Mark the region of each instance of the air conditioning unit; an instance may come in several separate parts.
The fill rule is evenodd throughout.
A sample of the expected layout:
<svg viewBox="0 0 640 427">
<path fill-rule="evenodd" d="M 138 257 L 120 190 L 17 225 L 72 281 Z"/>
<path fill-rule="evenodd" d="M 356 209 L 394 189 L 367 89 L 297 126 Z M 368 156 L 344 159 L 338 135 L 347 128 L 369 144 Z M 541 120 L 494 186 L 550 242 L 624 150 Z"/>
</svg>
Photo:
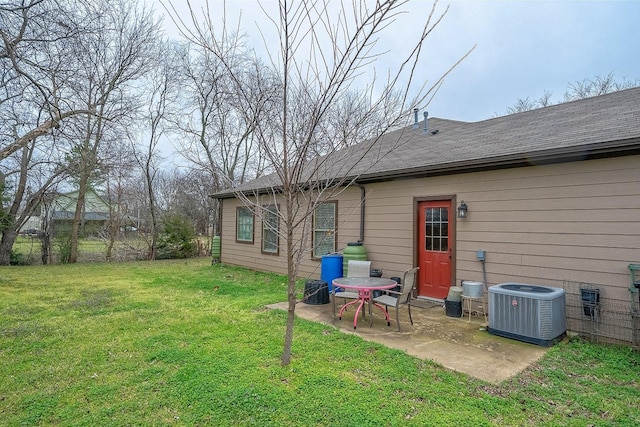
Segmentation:
<svg viewBox="0 0 640 427">
<path fill-rule="evenodd" d="M 565 336 L 566 330 L 565 301 L 565 289 L 518 283 L 503 283 L 489 288 L 488 302 L 489 306 L 489 333 L 543 346 L 550 346 Z"/>
</svg>

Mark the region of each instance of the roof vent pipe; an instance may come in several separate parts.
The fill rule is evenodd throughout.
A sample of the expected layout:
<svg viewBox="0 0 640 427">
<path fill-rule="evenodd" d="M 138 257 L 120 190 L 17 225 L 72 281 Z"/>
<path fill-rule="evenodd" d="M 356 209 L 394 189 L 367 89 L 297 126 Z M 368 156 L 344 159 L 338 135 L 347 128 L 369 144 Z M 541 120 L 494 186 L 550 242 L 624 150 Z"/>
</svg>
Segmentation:
<svg viewBox="0 0 640 427">
<path fill-rule="evenodd" d="M 418 108 L 414 108 L 414 123 L 413 128 L 416 129 L 419 127 L 419 123 Z"/>
<path fill-rule="evenodd" d="M 424 128 L 423 133 L 427 134 L 429 130 L 428 127 L 428 112 L 425 111 L 423 114 L 424 116 Z"/>
</svg>

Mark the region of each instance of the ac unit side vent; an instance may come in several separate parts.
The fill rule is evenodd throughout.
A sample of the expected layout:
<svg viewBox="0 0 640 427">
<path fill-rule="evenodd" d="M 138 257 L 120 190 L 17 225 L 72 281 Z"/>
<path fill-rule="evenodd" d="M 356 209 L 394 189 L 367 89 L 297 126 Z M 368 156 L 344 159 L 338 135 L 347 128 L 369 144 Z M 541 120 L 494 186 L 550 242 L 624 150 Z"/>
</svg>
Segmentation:
<svg viewBox="0 0 640 427">
<path fill-rule="evenodd" d="M 566 330 L 565 301 L 565 290 L 557 288 L 526 284 L 512 283 L 499 284 L 489 288 L 489 326 L 488 330 L 491 334 L 507 337 L 543 346 L 550 346 L 565 336 Z"/>
</svg>

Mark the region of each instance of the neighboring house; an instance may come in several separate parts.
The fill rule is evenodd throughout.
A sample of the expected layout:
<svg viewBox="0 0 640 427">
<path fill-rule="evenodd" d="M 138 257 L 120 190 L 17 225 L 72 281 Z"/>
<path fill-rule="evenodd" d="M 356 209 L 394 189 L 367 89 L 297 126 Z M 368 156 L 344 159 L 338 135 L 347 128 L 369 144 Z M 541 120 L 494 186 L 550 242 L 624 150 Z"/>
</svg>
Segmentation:
<svg viewBox="0 0 640 427">
<path fill-rule="evenodd" d="M 119 224 L 120 232 L 137 232 L 142 222 L 140 218 L 122 213 L 117 204 L 111 205 L 94 190 L 89 188 L 85 195 L 85 201 L 81 218 L 81 235 L 94 234 L 104 227 L 110 220 L 114 221 L 112 225 Z M 78 199 L 78 190 L 66 193 L 54 193 L 48 196 L 47 204 L 48 208 L 38 205 L 34 214 L 26 220 L 19 230 L 23 233 L 28 233 L 42 230 L 43 224 L 49 224 L 55 233 L 66 232 L 71 230 Z"/>
<path fill-rule="evenodd" d="M 33 229 L 40 230 L 45 219 L 42 215 L 50 215 L 47 219 L 52 225 L 55 232 L 67 231 L 71 229 L 71 225 L 74 217 L 78 198 L 78 191 L 71 191 L 73 192 L 57 194 L 52 199 L 50 210 L 40 209 L 40 216 L 36 216 L 30 217 L 22 228 L 22 230 Z M 100 229 L 110 218 L 110 213 L 109 204 L 97 194 L 94 190 L 91 189 L 86 192 L 82 218 L 82 226 L 85 233 L 93 233 Z"/>
<path fill-rule="evenodd" d="M 33 235 L 37 235 L 37 232 L 41 230 L 42 224 L 42 218 L 40 212 L 36 212 L 31 216 L 27 218 L 25 222 L 20 228 L 20 233 L 28 233 Z"/>
<path fill-rule="evenodd" d="M 411 126 L 390 133 L 375 143 L 367 141 L 329 156 L 322 174 L 327 180 L 346 172 L 357 180 L 351 186 L 318 208 L 316 218 L 329 216 L 328 221 L 316 221 L 308 241 L 313 242 L 313 234 L 330 236 L 304 259 L 299 268 L 303 277 L 319 277 L 322 253 L 343 250 L 348 243 L 362 240 L 374 268 L 383 270 L 385 276 L 400 276 L 402 271 L 419 265 L 418 298 L 443 300 L 451 287 L 465 280 L 484 281 L 482 266 L 476 251 L 486 250 L 486 276 L 489 286 L 509 281 L 559 287 L 572 283 L 595 285 L 601 289 L 603 299 L 628 311 L 631 297 L 628 264 L 640 262 L 640 87 L 596 97 L 472 123 L 437 119 Z M 221 262 L 286 274 L 285 243 L 278 239 L 246 208 L 231 189 L 213 195 L 222 201 Z M 262 203 L 272 203 L 267 195 L 272 177 L 264 177 L 235 188 L 250 196 L 264 194 Z M 463 200 L 469 209 L 465 219 L 457 218 L 456 212 Z M 626 330 L 620 338 L 630 340 Z"/>
</svg>

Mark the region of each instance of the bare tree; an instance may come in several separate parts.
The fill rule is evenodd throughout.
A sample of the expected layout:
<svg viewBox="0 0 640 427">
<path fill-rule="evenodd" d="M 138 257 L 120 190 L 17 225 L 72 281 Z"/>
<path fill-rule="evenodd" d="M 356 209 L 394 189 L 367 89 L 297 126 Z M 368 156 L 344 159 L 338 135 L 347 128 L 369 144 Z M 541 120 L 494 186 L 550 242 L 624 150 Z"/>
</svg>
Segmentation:
<svg viewBox="0 0 640 427">
<path fill-rule="evenodd" d="M 586 79 L 568 84 L 561 102 L 567 102 L 597 96 L 630 88 L 640 86 L 640 79 L 630 80 L 625 78 L 617 79 L 612 71 L 605 76 L 597 76 L 591 79 Z M 546 90 L 541 97 L 533 101 L 528 98 L 519 98 L 513 106 L 507 108 L 506 114 L 513 114 L 549 106 L 554 104 L 551 99 L 552 93 Z"/>
<path fill-rule="evenodd" d="M 2 236 L 0 243 L 0 265 L 9 265 L 12 248 L 19 231 L 30 218 L 35 215 L 44 193 L 65 177 L 66 171 L 64 164 L 64 149 L 69 146 L 59 131 L 25 140 L 7 155 L 0 163 L 0 176 L 3 182 L 1 210 L 3 219 L 0 229 Z M 30 96 L 32 88 L 19 84 L 19 80 L 10 78 L 0 90 L 0 139 L 9 143 L 18 140 L 25 127 L 37 127 L 50 120 L 50 105 L 39 98 Z M 5 76 L 11 74 L 8 70 Z"/>
<path fill-rule="evenodd" d="M 208 171 L 193 169 L 177 169 L 170 173 L 165 173 L 161 180 L 163 184 L 162 191 L 164 205 L 167 212 L 187 218 L 193 223 L 197 234 L 202 235 L 207 235 L 212 227 L 212 221 L 215 217 L 216 212 L 213 207 L 209 195 L 214 184 Z"/>
<path fill-rule="evenodd" d="M 145 83 L 147 96 L 145 103 L 144 123 L 143 127 L 145 143 L 141 144 L 136 156 L 137 161 L 143 172 L 146 191 L 146 198 L 150 220 L 147 225 L 148 241 L 148 260 L 156 259 L 156 254 L 159 231 L 160 215 L 161 211 L 157 202 L 156 178 L 160 167 L 160 160 L 158 152 L 158 147 L 169 126 L 170 117 L 175 114 L 172 110 L 177 104 L 178 93 L 182 85 L 182 81 L 179 69 L 176 65 L 182 53 L 179 46 L 162 42 L 157 48 L 157 61 L 154 68 L 149 72 Z"/>
<path fill-rule="evenodd" d="M 283 347 L 282 364 L 287 365 L 291 361 L 298 267 L 303 256 L 309 251 L 308 230 L 311 216 L 317 206 L 354 182 L 350 167 L 373 150 L 378 150 L 377 159 L 394 150 L 394 143 L 382 148 L 374 143 L 390 130 L 407 123 L 414 108 L 425 103 L 442 82 L 443 76 L 427 88 L 423 81 L 416 89 L 414 80 L 424 41 L 447 12 L 437 13 L 435 3 L 413 43 L 413 49 L 403 57 L 396 57 L 398 65 L 388 72 L 386 80 L 381 82 L 372 77 L 367 85 L 360 85 L 363 76 L 383 53 L 376 50 L 376 42 L 402 11 L 403 1 L 354 2 L 348 4 L 340 2 L 289 1 L 280 0 L 276 12 L 270 13 L 263 9 L 275 27 L 277 40 L 265 40 L 273 73 L 281 79 L 278 88 L 278 110 L 258 111 L 253 103 L 252 89 L 229 61 L 229 47 L 235 44 L 223 21 L 218 33 L 210 14 L 200 23 L 197 11 L 192 9 L 188 25 L 169 4 L 172 18 L 191 42 L 208 50 L 222 62 L 234 83 L 234 90 L 243 102 L 246 111 L 254 117 L 261 113 L 268 116 L 255 121 L 254 136 L 273 173 L 263 181 L 269 183 L 266 194 L 246 194 L 238 190 L 237 195 L 261 217 L 271 233 L 278 234 L 286 246 L 288 282 L 288 313 Z M 311 161 L 318 141 L 328 141 L 346 135 L 358 135 L 368 116 L 380 119 L 372 139 L 358 150 L 349 151 L 351 158 L 345 163 L 343 179 L 327 179 L 325 173 L 329 165 L 342 157 L 328 145 L 324 157 Z M 334 104 L 352 90 L 357 90 L 367 102 L 360 119 L 348 124 L 349 129 L 335 129 L 329 125 L 330 113 Z"/>
<path fill-rule="evenodd" d="M 131 160 L 135 163 L 131 169 L 124 174 L 121 181 L 113 184 L 121 194 L 117 197 L 120 197 L 120 210 L 122 213 L 123 238 L 121 241 L 123 244 L 123 250 L 127 251 L 138 259 L 144 259 L 148 258 L 150 238 L 147 228 L 149 221 L 148 194 L 145 183 L 144 172 L 138 161 L 139 154 L 132 154 Z M 136 237 L 130 243 L 127 237 L 132 234 Z M 142 247 L 138 244 L 141 239 L 146 246 Z M 130 147 L 133 152 L 134 144 L 130 144 Z"/>
<path fill-rule="evenodd" d="M 254 108 L 253 114 L 248 114 L 244 100 L 239 97 L 235 89 L 236 84 L 222 61 L 208 50 L 192 45 L 185 59 L 184 71 L 185 79 L 184 113 L 176 123 L 181 135 L 178 141 L 183 157 L 198 168 L 209 171 L 215 183 L 214 192 L 229 181 L 240 183 L 262 174 L 264 167 L 259 148 L 254 136 L 256 122 L 263 115 L 255 113 L 272 107 L 276 100 L 277 80 L 269 75 L 270 71 L 261 61 L 253 57 L 242 42 L 242 38 L 236 35 L 232 41 L 236 50 L 227 50 L 228 65 L 233 67 L 235 76 L 245 82 L 245 86 L 251 89 Z"/>
<path fill-rule="evenodd" d="M 140 8 L 138 4 L 122 0 L 114 1 L 102 0 L 93 4 L 87 11 L 87 19 L 91 20 L 97 30 L 78 35 L 75 45 L 74 58 L 80 65 L 78 69 L 78 78 L 77 99 L 95 111 L 95 115 L 89 115 L 77 126 L 78 144 L 75 151 L 78 197 L 76 209 L 71 229 L 69 262 L 76 262 L 78 254 L 78 238 L 82 219 L 86 192 L 101 169 L 101 149 L 108 140 L 112 143 L 120 143 L 116 137 L 108 138 L 109 134 L 117 135 L 111 128 L 127 120 L 134 114 L 137 106 L 136 94 L 132 86 L 148 69 L 153 59 L 153 49 L 159 37 L 159 29 L 150 10 Z"/>
<path fill-rule="evenodd" d="M 77 106 L 67 99 L 76 70 L 65 61 L 70 41 L 86 28 L 83 21 L 79 18 L 82 1 L 56 1 L 25 0 L 0 3 L 0 158 L 2 165 L 0 172 L 0 181 L 7 183 L 3 188 L 3 211 L 6 221 L 2 229 L 3 236 L 0 251 L 0 264 L 8 264 L 10 252 L 18 230 L 34 211 L 44 193 L 63 173 L 56 156 L 59 152 L 57 144 L 65 144 L 64 138 L 60 138 L 59 128 L 67 121 L 77 117 L 93 113 L 86 108 Z"/>
<path fill-rule="evenodd" d="M 228 49 L 226 65 L 209 50 L 193 44 L 184 59 L 183 115 L 175 122 L 177 141 L 182 156 L 194 167 L 193 174 L 205 171 L 210 175 L 209 193 L 221 190 L 229 181 L 239 184 L 266 173 L 265 158 L 254 134 L 257 122 L 268 116 L 268 110 L 277 109 L 279 81 L 269 68 L 252 54 L 239 34 L 235 33 Z M 245 95 L 252 98 L 253 111 L 246 111 L 247 98 L 241 98 L 235 88 L 237 84 L 227 70 L 227 66 L 234 67 L 234 76 L 244 81 L 248 89 Z M 210 229 L 213 236 L 220 231 L 215 227 L 218 216 L 219 204 L 216 199 L 205 197 L 208 207 L 208 215 L 214 223 Z M 195 224 L 203 224 L 201 219 Z"/>
<path fill-rule="evenodd" d="M 0 241 L 0 265 L 9 265 L 11 252 L 18 233 L 30 217 L 35 215 L 46 193 L 66 177 L 66 169 L 62 164 L 55 146 L 52 142 L 46 146 L 35 139 L 28 144 L 5 158 L 0 168 L 0 174 L 3 178 L 2 193 L 2 200 L 0 204 L 0 216 L 3 220 L 0 227 L 1 236 Z"/>
<path fill-rule="evenodd" d="M 545 91 L 541 97 L 537 99 L 532 101 L 528 97 L 523 99 L 522 98 L 518 99 L 516 103 L 512 106 L 507 108 L 507 114 L 513 114 L 517 113 L 545 107 L 551 105 L 551 99 L 552 93 L 549 91 Z"/>
<path fill-rule="evenodd" d="M 14 110 L 21 114 L 21 119 L 14 123 L 15 132 L 0 132 L 0 159 L 4 159 L 36 139 L 54 133 L 64 121 L 79 115 L 93 114 L 93 105 L 84 105 L 80 106 L 69 100 L 69 91 L 74 81 L 76 70 L 68 61 L 71 43 L 79 34 L 90 31 L 91 23 L 83 19 L 82 12 L 86 3 L 81 0 L 52 1 L 31 0 L 0 3 L 0 107 L 10 100 Z M 47 113 L 40 116 L 39 111 Z M 39 120 L 33 121 L 36 116 Z"/>
<path fill-rule="evenodd" d="M 102 231 L 102 236 L 106 244 L 105 260 L 109 262 L 113 260 L 113 254 L 115 245 L 118 238 L 121 234 L 120 230 L 131 226 L 132 207 L 128 202 L 130 199 L 127 192 L 129 188 L 136 166 L 135 157 L 129 145 L 119 144 L 112 144 L 108 150 L 108 156 L 110 160 L 105 168 L 104 185 L 109 206 L 109 217 Z"/>
<path fill-rule="evenodd" d="M 612 71 L 605 76 L 598 75 L 591 79 L 586 79 L 569 84 L 564 96 L 564 101 L 572 101 L 605 94 L 630 88 L 640 86 L 640 79 L 628 80 L 625 78 L 617 79 Z"/>
</svg>

